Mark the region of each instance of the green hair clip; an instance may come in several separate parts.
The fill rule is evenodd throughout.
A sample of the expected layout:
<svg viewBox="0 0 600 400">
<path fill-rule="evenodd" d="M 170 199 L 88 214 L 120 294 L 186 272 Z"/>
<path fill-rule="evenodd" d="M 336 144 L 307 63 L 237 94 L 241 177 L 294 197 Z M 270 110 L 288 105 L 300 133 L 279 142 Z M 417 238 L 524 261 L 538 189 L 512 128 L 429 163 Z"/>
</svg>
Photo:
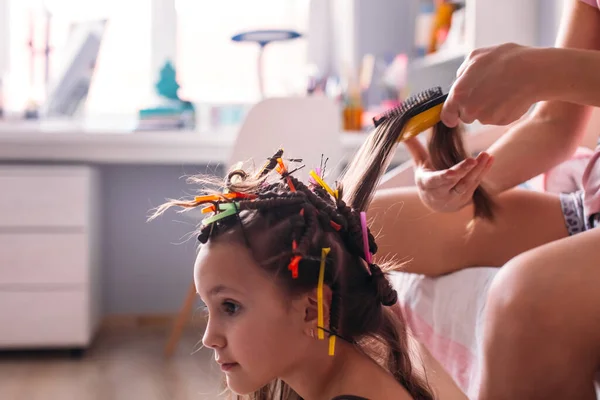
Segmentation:
<svg viewBox="0 0 600 400">
<path fill-rule="evenodd" d="M 217 221 L 230 216 L 235 215 L 239 208 L 239 202 L 233 202 L 229 203 L 222 203 L 218 204 L 218 208 L 220 212 L 215 214 L 210 217 L 205 218 L 201 223 L 205 226 L 211 224 Z"/>
</svg>

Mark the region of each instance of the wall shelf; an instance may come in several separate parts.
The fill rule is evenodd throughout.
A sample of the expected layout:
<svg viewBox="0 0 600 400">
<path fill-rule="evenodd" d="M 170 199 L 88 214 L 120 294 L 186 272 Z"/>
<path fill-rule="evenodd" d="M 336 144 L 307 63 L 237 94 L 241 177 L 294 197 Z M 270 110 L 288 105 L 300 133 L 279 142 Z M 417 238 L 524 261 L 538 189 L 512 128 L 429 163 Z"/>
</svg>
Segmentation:
<svg viewBox="0 0 600 400">
<path fill-rule="evenodd" d="M 434 86 L 449 88 L 456 78 L 456 71 L 470 52 L 475 49 L 510 42 L 518 43 L 524 45 L 536 45 L 538 30 L 538 2 L 518 0 L 504 0 L 500 2 L 496 0 L 464 0 L 464 44 L 459 47 L 442 48 L 437 52 L 415 59 L 409 64 L 408 75 L 409 88 L 411 92 L 418 92 Z"/>
</svg>

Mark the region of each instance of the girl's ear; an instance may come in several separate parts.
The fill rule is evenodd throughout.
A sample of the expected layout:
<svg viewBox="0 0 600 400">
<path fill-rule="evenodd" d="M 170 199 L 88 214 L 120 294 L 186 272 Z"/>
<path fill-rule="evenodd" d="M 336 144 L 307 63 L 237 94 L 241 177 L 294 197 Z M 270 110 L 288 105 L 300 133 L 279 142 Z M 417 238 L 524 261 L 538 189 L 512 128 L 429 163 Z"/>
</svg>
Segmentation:
<svg viewBox="0 0 600 400">
<path fill-rule="evenodd" d="M 305 331 L 309 332 L 312 328 L 316 334 L 319 327 L 318 324 L 318 292 L 316 288 L 310 292 L 303 296 L 304 318 Z M 328 286 L 324 286 L 323 291 L 323 306 L 324 328 L 328 329 L 329 323 L 330 308 L 332 297 L 332 291 Z"/>
</svg>

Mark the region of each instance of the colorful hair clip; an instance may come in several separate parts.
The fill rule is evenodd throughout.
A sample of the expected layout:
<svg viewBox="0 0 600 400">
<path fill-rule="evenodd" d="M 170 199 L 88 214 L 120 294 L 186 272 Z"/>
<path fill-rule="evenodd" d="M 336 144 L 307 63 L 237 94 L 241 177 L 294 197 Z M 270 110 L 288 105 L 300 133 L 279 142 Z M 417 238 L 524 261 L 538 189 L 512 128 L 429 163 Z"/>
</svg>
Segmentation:
<svg viewBox="0 0 600 400">
<path fill-rule="evenodd" d="M 335 354 L 336 335 L 331 334 L 329 338 L 329 350 L 328 355 L 330 356 L 334 356 Z"/>
<path fill-rule="evenodd" d="M 296 192 L 296 189 L 290 177 L 289 176 L 287 169 L 281 158 L 277 159 L 278 166 L 276 170 L 280 174 L 285 177 L 291 192 Z"/>
<path fill-rule="evenodd" d="M 332 190 L 317 174 L 313 169 L 309 173 L 314 180 L 324 189 L 332 196 L 337 200 L 338 198 L 338 190 Z"/>
<path fill-rule="evenodd" d="M 221 212 L 214 215 L 203 220 L 202 223 L 205 226 L 232 215 L 235 215 L 239 207 L 239 203 L 222 203 L 218 205 Z"/>
<path fill-rule="evenodd" d="M 366 211 L 365 213 L 364 211 L 360 213 L 360 218 L 362 231 L 365 259 L 369 265 L 372 263 L 372 255 L 369 249 L 368 236 L 368 230 L 367 226 Z M 367 272 L 371 275 L 370 269 L 369 269 L 367 265 Z"/>
<path fill-rule="evenodd" d="M 214 204 L 212 204 L 208 206 L 201 209 L 201 213 L 205 214 L 206 213 L 212 212 L 216 212 L 216 208 Z"/>
<path fill-rule="evenodd" d="M 318 283 L 317 291 L 318 309 L 318 326 L 322 328 L 324 327 L 324 308 L 323 301 L 324 281 L 324 277 L 326 260 L 327 256 L 330 251 L 330 248 L 322 248 L 321 262 L 320 267 Z M 319 329 L 318 334 L 318 338 L 322 340 L 324 339 L 324 333 L 322 329 Z"/>
<path fill-rule="evenodd" d="M 319 185 L 319 184 L 312 176 L 309 178 L 309 182 L 315 185 Z M 315 168 L 315 172 L 318 176 L 322 176 L 321 173 L 321 168 Z"/>
<path fill-rule="evenodd" d="M 300 260 L 301 262 L 302 257 L 298 255 L 293 257 L 288 267 L 292 274 L 292 279 L 297 279 L 299 275 L 298 268 Z"/>
<path fill-rule="evenodd" d="M 222 200 L 222 198 L 218 195 L 205 195 L 201 196 L 197 196 L 193 199 L 196 203 L 215 202 Z M 232 194 L 224 194 L 221 196 L 225 197 Z"/>
<path fill-rule="evenodd" d="M 199 196 L 195 197 L 195 203 L 215 202 L 223 201 L 223 198 L 228 199 L 256 199 L 258 196 L 254 194 L 248 194 L 236 192 L 230 192 L 219 195 L 211 195 Z M 211 212 L 216 212 L 216 208 L 214 204 L 208 206 L 201 209 L 201 213 L 205 214 Z"/>
<path fill-rule="evenodd" d="M 341 225 L 338 224 L 333 221 L 330 221 L 330 225 L 337 231 L 340 231 L 341 229 Z"/>
<path fill-rule="evenodd" d="M 223 198 L 231 200 L 236 199 L 254 199 L 258 197 L 258 196 L 254 194 L 250 194 L 235 192 L 227 193 L 216 195 L 218 194 L 210 195 L 196 196 L 194 200 L 196 203 L 215 202 L 222 201 Z"/>
</svg>

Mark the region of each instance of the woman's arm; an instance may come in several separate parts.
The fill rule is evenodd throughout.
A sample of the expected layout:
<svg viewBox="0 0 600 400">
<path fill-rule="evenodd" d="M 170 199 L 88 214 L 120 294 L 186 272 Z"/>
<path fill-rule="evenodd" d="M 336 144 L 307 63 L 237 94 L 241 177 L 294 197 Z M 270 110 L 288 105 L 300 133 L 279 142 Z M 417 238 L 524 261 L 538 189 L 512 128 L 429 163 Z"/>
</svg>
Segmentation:
<svg viewBox="0 0 600 400">
<path fill-rule="evenodd" d="M 530 54 L 532 62 L 539 66 L 539 75 L 544 74 L 541 96 L 546 96 L 549 100 L 539 103 L 534 111 L 514 126 L 488 150 L 494 157 L 496 161 L 482 182 L 489 191 L 497 193 L 513 187 L 555 166 L 566 159 L 575 151 L 583 136 L 593 105 L 600 105 L 600 52 L 579 51 L 575 49 L 600 50 L 600 12 L 578 0 L 570 0 L 569 10 L 563 17 L 556 49 L 536 49 Z"/>
<path fill-rule="evenodd" d="M 560 100 L 578 104 L 600 107 L 600 50 L 564 49 L 550 48 L 541 50 L 539 57 L 545 65 L 550 65 L 554 66 L 550 71 L 551 75 L 550 79 L 557 84 L 547 87 L 547 93 L 542 94 L 546 100 Z M 600 33 L 600 27 L 596 27 L 595 33 Z"/>
</svg>

